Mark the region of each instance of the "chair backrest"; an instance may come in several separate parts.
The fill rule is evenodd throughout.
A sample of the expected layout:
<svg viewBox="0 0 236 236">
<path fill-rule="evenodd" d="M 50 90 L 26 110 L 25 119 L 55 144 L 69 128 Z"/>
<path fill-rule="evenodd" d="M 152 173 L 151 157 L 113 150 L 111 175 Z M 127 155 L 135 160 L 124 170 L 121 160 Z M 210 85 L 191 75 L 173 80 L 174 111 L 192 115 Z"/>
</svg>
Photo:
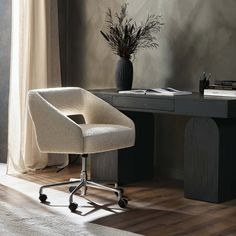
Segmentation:
<svg viewBox="0 0 236 236">
<path fill-rule="evenodd" d="M 112 106 L 84 89 L 75 87 L 70 88 L 52 88 L 32 90 L 28 92 L 28 104 L 29 110 L 35 129 L 39 148 L 43 152 L 74 153 L 83 153 L 83 138 L 82 131 L 79 124 L 76 123 L 67 116 L 72 115 L 83 115 L 84 119 L 87 124 L 114 124 L 121 125 L 131 128 L 135 133 L 134 123 L 122 113 Z"/>
<path fill-rule="evenodd" d="M 33 90 L 29 91 L 29 96 L 28 94 L 29 100 L 29 106 L 32 101 L 31 98 L 30 100 L 31 96 L 39 96 L 45 100 L 45 102 L 49 103 L 50 104 L 58 110 L 65 115 L 72 115 L 77 114 L 79 109 L 83 110 L 82 109 L 84 101 L 83 102 L 84 95 L 83 97 L 84 90 L 80 88 L 71 88 L 65 87 L 67 88 L 55 88 L 41 89 Z"/>
</svg>

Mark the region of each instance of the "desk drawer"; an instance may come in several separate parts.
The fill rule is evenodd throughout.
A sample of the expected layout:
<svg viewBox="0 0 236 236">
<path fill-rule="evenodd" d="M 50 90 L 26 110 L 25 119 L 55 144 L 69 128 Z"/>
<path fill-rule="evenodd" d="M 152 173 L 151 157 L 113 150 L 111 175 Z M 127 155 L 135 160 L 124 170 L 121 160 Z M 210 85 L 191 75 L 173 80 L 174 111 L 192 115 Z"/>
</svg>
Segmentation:
<svg viewBox="0 0 236 236">
<path fill-rule="evenodd" d="M 171 98 L 166 98 L 168 97 L 163 98 L 158 96 L 158 98 L 156 97 L 147 97 L 147 95 L 141 97 L 133 96 L 114 96 L 113 99 L 113 104 L 115 107 L 122 108 L 128 108 L 136 110 L 149 111 L 155 112 L 155 110 L 158 111 L 174 111 L 174 100 Z"/>
<path fill-rule="evenodd" d="M 94 94 L 103 100 L 112 105 L 113 104 L 113 100 L 112 95 L 98 93 L 94 93 Z"/>
<path fill-rule="evenodd" d="M 176 99 L 175 104 L 176 104 L 175 111 L 178 114 L 188 115 L 195 116 L 215 117 L 222 118 L 227 118 L 228 114 L 227 105 L 225 101 L 224 100 L 220 101 L 214 100 L 213 99 L 209 100 L 206 99 L 202 100 L 198 100 Z"/>
</svg>

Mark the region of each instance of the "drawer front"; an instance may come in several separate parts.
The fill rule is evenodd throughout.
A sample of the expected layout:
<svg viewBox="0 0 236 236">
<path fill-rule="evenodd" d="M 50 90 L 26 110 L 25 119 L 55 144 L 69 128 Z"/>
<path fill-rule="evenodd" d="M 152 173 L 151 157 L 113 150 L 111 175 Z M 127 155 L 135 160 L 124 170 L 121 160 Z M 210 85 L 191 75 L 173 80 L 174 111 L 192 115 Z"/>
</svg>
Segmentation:
<svg viewBox="0 0 236 236">
<path fill-rule="evenodd" d="M 177 114 L 189 115 L 193 116 L 197 116 L 225 118 L 228 116 L 227 105 L 228 104 L 224 101 L 210 100 L 204 99 L 206 100 L 176 100 L 176 106 L 175 110 Z"/>
<path fill-rule="evenodd" d="M 149 97 L 145 96 L 141 97 L 133 96 L 114 96 L 113 99 L 113 104 L 115 107 L 122 108 L 128 108 L 136 110 L 151 111 L 170 111 L 168 112 L 174 111 L 174 99 L 170 98 L 156 97 Z"/>
<path fill-rule="evenodd" d="M 111 95 L 98 93 L 94 93 L 94 95 L 98 96 L 98 97 L 107 102 L 111 104 L 112 106 L 113 104 L 113 96 Z"/>
</svg>

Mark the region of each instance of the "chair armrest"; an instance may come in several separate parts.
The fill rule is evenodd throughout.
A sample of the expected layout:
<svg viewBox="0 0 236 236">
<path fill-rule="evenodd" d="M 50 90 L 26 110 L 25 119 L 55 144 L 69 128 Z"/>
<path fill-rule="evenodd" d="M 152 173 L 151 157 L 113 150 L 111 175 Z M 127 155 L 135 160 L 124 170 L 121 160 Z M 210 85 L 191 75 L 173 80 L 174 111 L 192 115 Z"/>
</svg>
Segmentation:
<svg viewBox="0 0 236 236">
<path fill-rule="evenodd" d="M 85 114 L 85 118 L 87 123 L 103 123 L 121 125 L 128 127 L 132 129 L 136 129 L 133 127 L 135 127 L 133 121 L 117 109 L 108 103 L 89 92 L 87 92 L 86 95 L 85 102 L 86 100 L 86 105 L 84 113 Z"/>
<path fill-rule="evenodd" d="M 29 91 L 28 97 L 28 101 L 29 111 L 32 118 L 34 124 L 39 148 L 41 152 L 72 153 L 83 153 L 83 141 L 81 127 L 73 121 L 68 117 L 64 115 L 56 108 L 49 103 L 41 96 L 37 93 L 31 94 Z"/>
</svg>

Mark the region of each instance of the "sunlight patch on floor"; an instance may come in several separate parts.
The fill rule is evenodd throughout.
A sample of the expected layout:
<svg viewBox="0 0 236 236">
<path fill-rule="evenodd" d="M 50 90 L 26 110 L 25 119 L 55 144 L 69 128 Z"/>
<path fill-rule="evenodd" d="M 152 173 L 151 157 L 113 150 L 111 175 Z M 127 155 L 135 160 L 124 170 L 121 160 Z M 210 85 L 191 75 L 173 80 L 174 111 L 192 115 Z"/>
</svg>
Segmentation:
<svg viewBox="0 0 236 236">
<path fill-rule="evenodd" d="M 69 193 L 64 192 L 53 189 L 45 189 L 45 193 L 48 197 L 48 201 L 50 201 L 50 205 L 47 205 L 39 203 L 38 197 L 39 195 L 39 191 L 40 185 L 15 177 L 6 174 L 6 164 L 0 164 L 0 184 L 6 186 L 15 190 L 29 197 L 36 202 L 36 204 L 41 204 L 43 207 L 49 208 L 52 211 L 58 212 L 65 215 L 66 217 L 73 218 L 73 221 L 77 221 L 78 223 L 85 222 L 89 222 L 109 215 L 126 211 L 125 209 L 121 209 L 115 204 L 110 202 L 102 203 L 91 201 L 90 202 L 89 197 L 85 198 L 78 196 L 74 196 L 74 202 L 78 203 L 79 207 L 77 208 L 79 212 L 72 214 L 68 208 L 69 200 Z"/>
</svg>

